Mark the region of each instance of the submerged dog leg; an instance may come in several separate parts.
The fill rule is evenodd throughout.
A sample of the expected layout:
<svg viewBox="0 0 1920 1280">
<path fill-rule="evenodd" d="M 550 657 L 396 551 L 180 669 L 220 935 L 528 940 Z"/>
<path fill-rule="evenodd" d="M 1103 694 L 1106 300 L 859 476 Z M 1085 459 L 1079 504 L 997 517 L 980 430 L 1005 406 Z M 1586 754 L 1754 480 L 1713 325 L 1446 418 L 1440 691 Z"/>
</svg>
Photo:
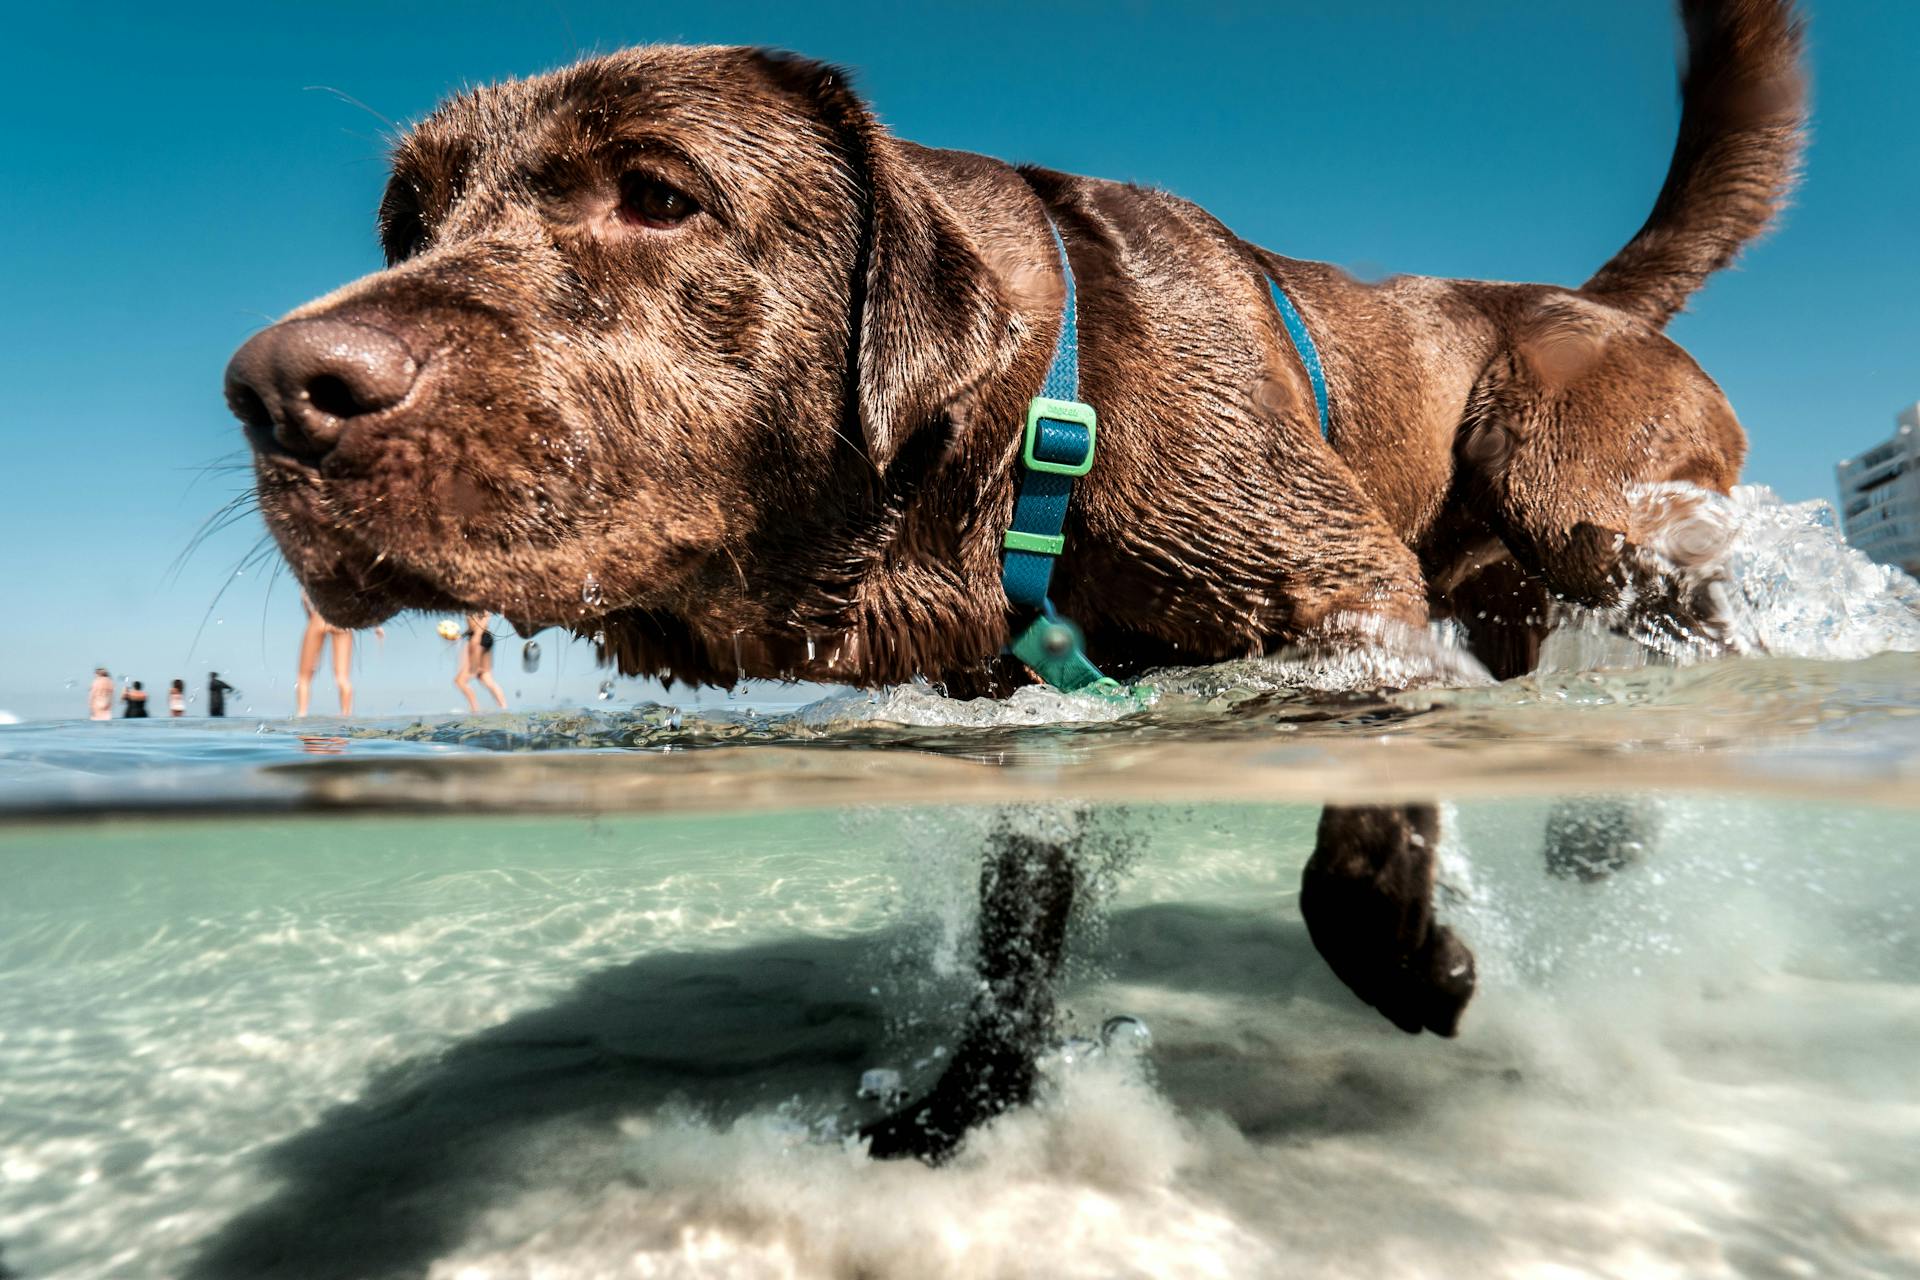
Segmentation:
<svg viewBox="0 0 1920 1280">
<path fill-rule="evenodd" d="M 1055 1012 L 1054 979 L 1060 967 L 1076 883 L 1069 844 L 1003 829 L 995 834 L 981 878 L 979 989 L 949 1066 L 926 1096 L 860 1130 L 874 1158 L 918 1157 L 936 1163 L 950 1155 L 970 1128 L 1031 1099 L 1036 1078 L 1036 1059 L 1051 1041 Z"/>
<path fill-rule="evenodd" d="M 1438 812 L 1430 805 L 1352 807 L 1328 806 L 1322 814 L 1315 852 L 1303 874 L 1299 907 L 1315 946 L 1343 982 L 1403 1030 L 1453 1036 L 1476 983 L 1473 954 L 1449 929 L 1434 922 L 1432 904 Z"/>
</svg>

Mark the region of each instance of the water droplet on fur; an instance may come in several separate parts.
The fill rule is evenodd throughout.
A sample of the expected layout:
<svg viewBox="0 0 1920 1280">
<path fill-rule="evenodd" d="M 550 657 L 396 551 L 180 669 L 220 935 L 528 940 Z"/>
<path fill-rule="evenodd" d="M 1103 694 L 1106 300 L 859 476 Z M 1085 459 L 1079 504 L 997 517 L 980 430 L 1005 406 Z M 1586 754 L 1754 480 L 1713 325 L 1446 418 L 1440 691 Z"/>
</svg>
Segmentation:
<svg viewBox="0 0 1920 1280">
<path fill-rule="evenodd" d="M 1284 382 L 1269 374 L 1263 374 L 1252 383 L 1249 389 L 1249 400 L 1255 412 L 1267 416 L 1284 416 L 1293 406 L 1293 398 Z"/>
<path fill-rule="evenodd" d="M 595 574 L 589 573 L 585 578 L 581 591 L 581 598 L 584 605 L 597 608 L 604 603 L 604 592 Z"/>
<path fill-rule="evenodd" d="M 537 642 L 529 640 L 523 645 L 522 656 L 523 671 L 530 673 L 538 671 L 541 660 L 541 647 Z"/>
<path fill-rule="evenodd" d="M 1499 424 L 1487 423 L 1476 427 L 1468 436 L 1464 444 L 1464 451 L 1472 462 L 1484 468 L 1502 467 L 1507 461 L 1512 451 L 1513 443 L 1510 433 Z"/>
</svg>

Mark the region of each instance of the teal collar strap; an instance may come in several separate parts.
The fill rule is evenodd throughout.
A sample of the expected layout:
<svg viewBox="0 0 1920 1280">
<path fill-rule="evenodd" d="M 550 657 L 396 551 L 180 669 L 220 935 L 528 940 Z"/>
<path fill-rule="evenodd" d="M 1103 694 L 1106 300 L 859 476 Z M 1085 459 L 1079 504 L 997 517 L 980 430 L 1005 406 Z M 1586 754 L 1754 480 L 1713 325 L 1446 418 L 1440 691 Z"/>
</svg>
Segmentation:
<svg viewBox="0 0 1920 1280">
<path fill-rule="evenodd" d="M 1011 642 L 1010 652 L 1048 684 L 1067 691 L 1121 692 L 1119 684 L 1103 675 L 1086 656 L 1079 628 L 1055 610 L 1047 595 L 1054 563 L 1065 547 L 1063 532 L 1074 480 L 1092 469 L 1097 435 L 1097 416 L 1093 408 L 1079 400 L 1075 279 L 1063 240 L 1049 217 L 1049 226 L 1062 269 L 1065 301 L 1060 330 L 1041 393 L 1028 403 L 1013 520 L 1004 538 L 1003 585 L 1009 604 L 1029 618 Z"/>
<path fill-rule="evenodd" d="M 1266 277 L 1273 302 L 1310 381 L 1315 398 L 1320 434 L 1330 440 L 1329 400 L 1325 377 L 1316 346 L 1301 314 L 1275 278 L 1269 273 Z"/>
<path fill-rule="evenodd" d="M 1085 654 L 1082 634 L 1071 621 L 1056 611 L 1048 595 L 1054 563 L 1064 549 L 1064 527 L 1074 480 L 1092 470 L 1098 431 L 1096 410 L 1079 399 L 1078 335 L 1075 279 L 1063 239 L 1049 216 L 1049 227 L 1060 263 L 1065 288 L 1062 322 L 1041 394 L 1031 400 L 1027 410 L 1013 517 L 1003 542 L 1002 584 L 1009 604 L 1026 618 L 1008 650 L 1049 685 L 1071 692 L 1083 690 L 1116 696 L 1124 692 L 1117 682 L 1103 675 Z M 1298 311 L 1270 273 L 1266 278 L 1277 310 L 1313 386 L 1322 436 L 1329 434 L 1328 395 L 1317 351 Z"/>
</svg>

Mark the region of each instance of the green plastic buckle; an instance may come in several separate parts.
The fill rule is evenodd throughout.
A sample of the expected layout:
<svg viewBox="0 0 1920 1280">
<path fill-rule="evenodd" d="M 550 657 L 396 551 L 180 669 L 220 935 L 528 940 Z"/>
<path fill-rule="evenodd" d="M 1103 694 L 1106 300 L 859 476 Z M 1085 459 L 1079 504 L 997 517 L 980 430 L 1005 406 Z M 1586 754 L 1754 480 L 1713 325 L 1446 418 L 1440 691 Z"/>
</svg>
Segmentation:
<svg viewBox="0 0 1920 1280">
<path fill-rule="evenodd" d="M 1036 618 L 1010 643 L 1011 652 L 1047 684 L 1067 692 L 1088 692 L 1108 696 L 1126 696 L 1118 682 L 1102 675 L 1084 655 L 1082 637 L 1077 627 L 1063 618 L 1041 616 Z"/>
<path fill-rule="evenodd" d="M 1030 470 L 1077 478 L 1089 473 L 1093 464 L 1097 434 L 1097 416 L 1092 406 L 1081 402 L 1056 400 L 1037 395 L 1030 402 L 1026 420 L 1023 454 L 1024 465 Z M 1087 432 L 1087 443 L 1084 458 L 1078 463 L 1058 463 L 1039 458 L 1036 453 L 1041 421 L 1047 419 L 1084 426 Z"/>
<path fill-rule="evenodd" d="M 1064 552 L 1064 535 L 1035 534 L 1016 530 L 1009 530 L 1003 537 L 1003 547 L 1007 549 L 1058 557 Z"/>
</svg>

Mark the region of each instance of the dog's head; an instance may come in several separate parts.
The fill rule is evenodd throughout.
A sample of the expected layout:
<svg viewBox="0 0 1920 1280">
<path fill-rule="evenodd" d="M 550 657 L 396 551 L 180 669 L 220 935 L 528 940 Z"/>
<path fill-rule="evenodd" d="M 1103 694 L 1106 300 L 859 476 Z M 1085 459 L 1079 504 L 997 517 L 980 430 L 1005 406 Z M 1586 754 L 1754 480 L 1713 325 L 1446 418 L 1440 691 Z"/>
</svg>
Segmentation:
<svg viewBox="0 0 1920 1280">
<path fill-rule="evenodd" d="M 882 131 L 832 67 L 754 50 L 651 47 L 456 96 L 399 141 L 378 221 L 389 267 L 300 308 L 241 347 L 228 369 L 226 394 L 253 447 L 260 504 L 272 533 L 317 606 L 335 624 L 363 627 L 404 609 L 492 608 L 525 625 L 576 624 L 627 606 L 670 611 L 702 569 L 792 515 L 833 504 L 850 466 L 873 476 L 996 356 L 1006 335 L 1006 308 L 995 276 L 906 150 Z"/>
</svg>

